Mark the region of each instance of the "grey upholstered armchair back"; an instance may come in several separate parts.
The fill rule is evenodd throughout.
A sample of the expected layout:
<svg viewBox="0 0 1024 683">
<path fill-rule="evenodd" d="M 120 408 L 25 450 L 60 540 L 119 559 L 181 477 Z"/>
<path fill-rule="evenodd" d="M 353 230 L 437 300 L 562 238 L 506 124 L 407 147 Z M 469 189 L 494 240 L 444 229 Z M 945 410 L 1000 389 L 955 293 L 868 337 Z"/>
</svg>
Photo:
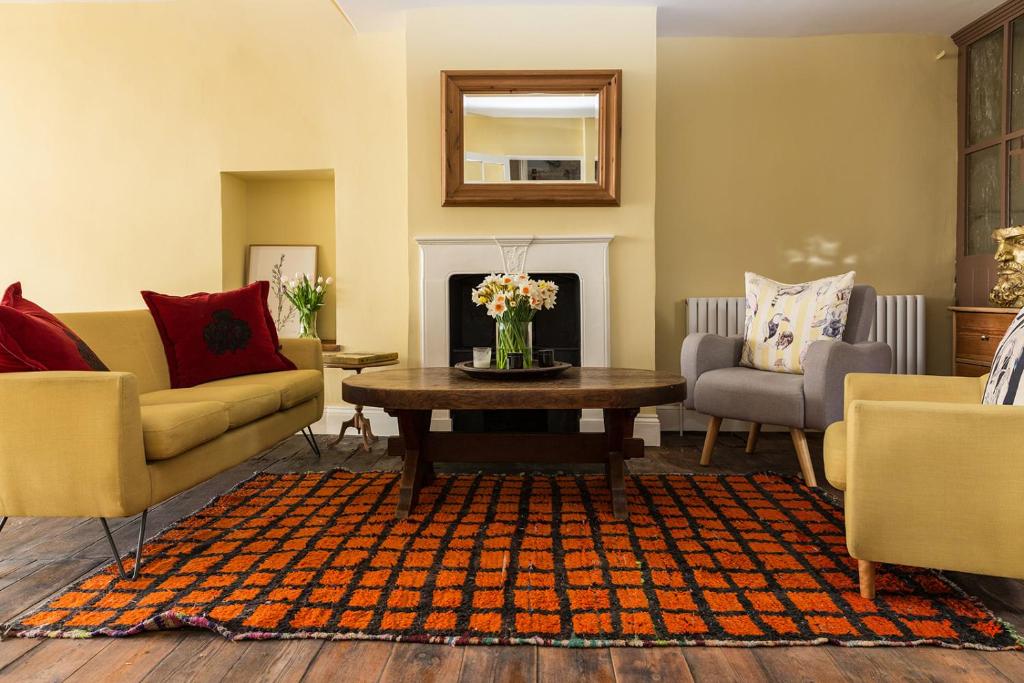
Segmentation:
<svg viewBox="0 0 1024 683">
<path fill-rule="evenodd" d="M 852 291 L 847 320 L 843 335 L 843 341 L 850 343 L 859 343 L 867 341 L 874 321 L 876 308 L 876 290 L 871 285 L 855 285 Z"/>
</svg>

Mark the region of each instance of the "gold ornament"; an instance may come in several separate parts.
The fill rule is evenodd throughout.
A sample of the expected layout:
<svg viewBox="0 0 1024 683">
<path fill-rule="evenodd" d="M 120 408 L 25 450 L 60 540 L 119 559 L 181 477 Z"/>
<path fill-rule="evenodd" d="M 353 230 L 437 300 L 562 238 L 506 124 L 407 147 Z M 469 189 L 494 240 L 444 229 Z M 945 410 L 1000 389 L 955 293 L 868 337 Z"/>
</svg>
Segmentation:
<svg viewBox="0 0 1024 683">
<path fill-rule="evenodd" d="M 993 230 L 993 239 L 997 242 L 998 246 L 994 259 L 998 262 L 997 281 L 989 296 L 990 302 L 999 307 L 1024 307 L 1024 226 L 1014 226 Z"/>
</svg>

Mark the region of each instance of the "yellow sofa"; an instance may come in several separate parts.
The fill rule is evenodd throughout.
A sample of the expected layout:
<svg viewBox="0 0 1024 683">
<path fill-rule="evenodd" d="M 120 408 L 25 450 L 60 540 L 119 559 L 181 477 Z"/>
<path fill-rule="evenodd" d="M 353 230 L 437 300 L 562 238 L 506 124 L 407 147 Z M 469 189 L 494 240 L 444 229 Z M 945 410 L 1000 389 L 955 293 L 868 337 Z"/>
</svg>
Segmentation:
<svg viewBox="0 0 1024 683">
<path fill-rule="evenodd" d="M 1024 406 L 997 406 L 980 404 L 986 378 L 852 374 L 846 376 L 844 420 L 830 425 L 825 434 L 825 474 L 831 484 L 845 493 L 846 532 L 849 554 L 859 562 L 861 594 L 874 597 L 874 563 L 880 562 L 1019 578 L 1024 578 L 1024 444 Z"/>
<path fill-rule="evenodd" d="M 321 347 L 317 340 L 282 339 L 282 352 L 297 366 L 297 370 L 223 379 L 186 389 L 170 389 L 167 363 L 160 337 L 148 310 L 67 314 L 58 316 L 85 341 L 113 371 L 0 373 L 0 521 L 9 516 L 48 516 L 101 517 L 121 517 L 137 514 L 259 453 L 319 420 L 323 412 L 324 392 Z"/>
</svg>

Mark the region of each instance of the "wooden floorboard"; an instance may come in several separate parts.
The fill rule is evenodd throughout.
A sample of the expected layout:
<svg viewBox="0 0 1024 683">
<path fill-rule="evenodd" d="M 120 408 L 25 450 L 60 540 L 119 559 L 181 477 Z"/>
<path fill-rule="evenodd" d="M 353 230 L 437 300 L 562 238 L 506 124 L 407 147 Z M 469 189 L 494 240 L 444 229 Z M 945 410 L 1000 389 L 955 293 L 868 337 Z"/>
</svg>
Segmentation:
<svg viewBox="0 0 1024 683">
<path fill-rule="evenodd" d="M 686 683 L 694 679 L 681 648 L 615 648 L 610 650 L 610 656 L 616 681 L 620 682 L 641 683 L 649 681 Z"/>
<path fill-rule="evenodd" d="M 411 680 L 420 683 L 440 683 L 459 680 L 466 648 L 423 644 L 401 644 L 394 647 L 381 675 L 379 683 L 406 683 Z"/>
<path fill-rule="evenodd" d="M 343 671 L 345 681 L 353 683 L 373 683 L 380 680 L 381 676 L 395 646 L 390 642 L 367 641 L 324 642 L 315 659 L 306 670 L 302 679 L 303 683 L 326 683 L 337 681 Z"/>
<path fill-rule="evenodd" d="M 768 674 L 760 664 L 753 649 L 735 648 L 694 647 L 681 649 L 694 681 L 698 683 L 705 681 L 711 682 L 722 681 L 744 681 L 744 683 L 757 683 L 770 680 Z"/>
<path fill-rule="evenodd" d="M 459 679 L 460 683 L 474 683 L 480 681 L 490 681 L 494 683 L 525 683 L 535 681 L 537 673 L 537 646 L 522 646 L 496 647 L 468 647 L 465 652 Z"/>
<path fill-rule="evenodd" d="M 610 649 L 557 648 L 553 647 L 540 647 L 538 651 L 538 681 L 585 681 L 589 683 L 610 683 L 616 680 Z"/>
<path fill-rule="evenodd" d="M 497 682 L 652 681 L 845 681 L 1024 680 L 1024 653 L 944 650 L 940 648 L 843 648 L 839 647 L 576 649 L 524 646 L 452 646 L 363 641 L 229 641 L 209 631 L 184 629 L 120 639 L 60 640 L 7 639 L 0 642 L 0 681 L 68 680 L 75 681 L 230 681 L 317 682 L 343 680 L 354 683 L 442 681 Z M 8 621 L 110 560 L 109 547 L 96 520 L 14 518 L 0 534 L 0 621 Z M 388 456 L 384 438 L 367 454 L 353 437 L 330 449 L 330 437 L 320 437 L 322 457 L 317 459 L 301 437 L 296 437 L 152 509 L 147 537 L 206 505 L 208 501 L 258 472 L 324 471 L 339 467 L 353 471 L 398 470 L 401 460 Z M 711 468 L 698 465 L 701 434 L 667 435 L 665 447 L 647 449 L 644 458 L 627 463 L 633 473 L 747 473 L 767 470 L 794 475 L 798 470 L 788 434 L 765 433 L 755 454 L 744 455 L 745 434 L 722 433 Z M 950 573 L 951 578 L 1017 628 L 1024 631 L 1024 581 Z M 565 466 L 451 464 L 438 467 L 442 471 L 566 471 Z M 128 554 L 136 545 L 137 518 L 110 520 L 120 551 Z M 819 482 L 824 480 L 820 436 L 811 440 Z M 600 472 L 600 466 L 580 466 L 579 471 Z"/>
</svg>

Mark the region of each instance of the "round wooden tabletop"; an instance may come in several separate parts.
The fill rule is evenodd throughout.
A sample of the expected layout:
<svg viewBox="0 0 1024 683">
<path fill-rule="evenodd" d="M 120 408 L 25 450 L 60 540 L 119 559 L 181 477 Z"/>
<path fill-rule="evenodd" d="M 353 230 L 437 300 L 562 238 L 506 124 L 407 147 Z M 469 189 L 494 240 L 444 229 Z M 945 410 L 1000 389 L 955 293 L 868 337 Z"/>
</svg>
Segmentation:
<svg viewBox="0 0 1024 683">
<path fill-rule="evenodd" d="M 588 367 L 571 369 L 554 378 L 538 380 L 486 380 L 473 378 L 454 368 L 407 368 L 368 373 L 346 378 L 342 385 L 342 398 L 349 403 L 401 410 L 463 409 L 467 410 L 522 409 L 635 408 L 679 402 L 685 398 L 685 381 L 683 377 L 669 373 L 648 370 Z"/>
</svg>

